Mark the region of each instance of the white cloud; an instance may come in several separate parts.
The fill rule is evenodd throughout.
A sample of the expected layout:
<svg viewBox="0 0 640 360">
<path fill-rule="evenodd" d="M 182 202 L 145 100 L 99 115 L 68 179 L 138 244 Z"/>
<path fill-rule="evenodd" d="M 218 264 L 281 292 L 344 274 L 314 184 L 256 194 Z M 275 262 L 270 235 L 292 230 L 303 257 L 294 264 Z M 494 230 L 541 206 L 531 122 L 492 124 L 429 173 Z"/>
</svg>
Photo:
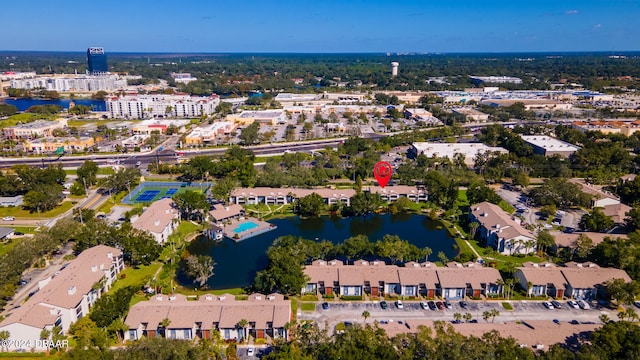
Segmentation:
<svg viewBox="0 0 640 360">
<path fill-rule="evenodd" d="M 568 10 L 563 13 L 566 15 L 573 15 L 578 14 L 578 10 Z"/>
<path fill-rule="evenodd" d="M 598 24 L 600 23 L 593 25 L 593 27 L 597 29 L 602 27 L 602 24 Z"/>
</svg>

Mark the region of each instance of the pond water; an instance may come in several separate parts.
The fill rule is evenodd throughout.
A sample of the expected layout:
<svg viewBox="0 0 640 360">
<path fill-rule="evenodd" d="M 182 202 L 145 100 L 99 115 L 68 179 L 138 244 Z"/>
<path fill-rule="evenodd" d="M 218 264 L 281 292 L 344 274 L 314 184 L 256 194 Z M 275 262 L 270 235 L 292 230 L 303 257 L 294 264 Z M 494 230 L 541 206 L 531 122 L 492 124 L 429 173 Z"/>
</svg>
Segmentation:
<svg viewBox="0 0 640 360">
<path fill-rule="evenodd" d="M 26 99 L 20 98 L 16 99 L 8 98 L 3 100 L 4 103 L 16 106 L 19 111 L 26 111 L 30 107 L 36 105 L 57 105 L 65 109 L 69 109 L 70 98 L 65 98 L 52 100 L 36 99 Z M 101 100 L 87 99 L 75 99 L 74 102 L 77 105 L 81 105 L 88 106 L 94 111 L 106 111 L 106 105 L 105 101 Z"/>
<path fill-rule="evenodd" d="M 371 215 L 364 217 L 336 218 L 326 217 L 303 219 L 297 217 L 269 220 L 269 222 L 276 225 L 278 229 L 238 242 L 227 239 L 217 242 L 200 238 L 191 243 L 189 250 L 192 254 L 210 254 L 216 263 L 214 270 L 215 275 L 208 281 L 209 289 L 221 289 L 247 286 L 253 281 L 256 272 L 267 265 L 266 251 L 276 238 L 287 235 L 291 235 L 308 239 L 328 240 L 335 244 L 341 243 L 349 237 L 361 234 L 368 236 L 371 242 L 380 239 L 387 234 L 396 235 L 421 248 L 430 247 L 433 251 L 430 260 L 435 261 L 438 253 L 442 250 L 449 259 L 453 259 L 458 253 L 454 248 L 455 242 L 439 224 L 422 215 L 408 214 L 387 215 Z M 185 285 L 192 285 L 188 279 L 179 277 L 178 280 Z"/>
</svg>

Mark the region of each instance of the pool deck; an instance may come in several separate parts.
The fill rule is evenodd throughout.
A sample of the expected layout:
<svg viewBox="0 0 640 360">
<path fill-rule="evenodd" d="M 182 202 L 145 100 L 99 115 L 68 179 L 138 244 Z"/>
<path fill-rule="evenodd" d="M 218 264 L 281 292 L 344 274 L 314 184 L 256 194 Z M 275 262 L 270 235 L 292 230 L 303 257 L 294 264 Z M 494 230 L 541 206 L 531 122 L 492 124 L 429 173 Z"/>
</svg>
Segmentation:
<svg viewBox="0 0 640 360">
<path fill-rule="evenodd" d="M 259 235 L 275 229 L 276 229 L 276 226 L 267 222 L 259 220 L 255 218 L 251 217 L 247 217 L 237 220 L 232 220 L 230 224 L 225 224 L 223 227 L 223 232 L 226 237 L 235 241 L 241 241 L 251 237 Z M 251 222 L 257 224 L 258 226 L 243 232 L 237 234 L 238 238 L 235 237 L 236 233 L 234 230 L 240 225 L 247 222 Z"/>
</svg>

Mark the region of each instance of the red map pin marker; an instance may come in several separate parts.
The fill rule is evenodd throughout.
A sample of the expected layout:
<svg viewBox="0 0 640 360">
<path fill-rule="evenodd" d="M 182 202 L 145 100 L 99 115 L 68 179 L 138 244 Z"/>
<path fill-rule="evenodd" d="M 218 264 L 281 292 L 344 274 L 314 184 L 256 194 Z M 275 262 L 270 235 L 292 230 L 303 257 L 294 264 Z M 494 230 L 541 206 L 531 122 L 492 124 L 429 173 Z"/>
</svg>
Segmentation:
<svg viewBox="0 0 640 360">
<path fill-rule="evenodd" d="M 384 161 L 379 161 L 374 167 L 373 172 L 376 179 L 380 187 L 384 188 L 390 180 L 393 173 L 393 169 L 389 163 Z"/>
</svg>

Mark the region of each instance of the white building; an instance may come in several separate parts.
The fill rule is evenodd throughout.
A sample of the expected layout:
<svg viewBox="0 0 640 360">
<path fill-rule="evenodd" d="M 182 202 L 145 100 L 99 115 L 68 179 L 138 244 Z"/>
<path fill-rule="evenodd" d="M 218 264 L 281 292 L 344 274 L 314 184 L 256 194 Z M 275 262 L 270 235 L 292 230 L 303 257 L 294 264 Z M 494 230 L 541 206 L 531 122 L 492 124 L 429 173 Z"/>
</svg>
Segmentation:
<svg viewBox="0 0 640 360">
<path fill-rule="evenodd" d="M 127 80 L 115 75 L 58 75 L 54 76 L 36 76 L 31 78 L 17 79 L 11 80 L 10 84 L 11 88 L 26 89 L 43 89 L 61 92 L 85 92 L 108 91 L 125 88 L 127 85 Z"/>
<path fill-rule="evenodd" d="M 142 147 L 147 139 L 151 136 L 149 135 L 134 135 L 130 137 L 121 141 L 121 145 L 125 148 L 129 149 L 133 149 L 137 147 Z"/>
<path fill-rule="evenodd" d="M 522 79 L 514 77 L 502 76 L 470 76 L 471 81 L 473 82 L 484 83 L 501 83 L 520 84 L 522 83 Z"/>
<path fill-rule="evenodd" d="M 150 117 L 196 117 L 213 114 L 220 101 L 219 97 L 214 94 L 208 97 L 201 97 L 191 96 L 187 94 L 156 94 L 152 95 L 128 95 L 121 97 L 106 98 L 106 108 L 108 113 L 114 118 L 142 119 Z"/>
<path fill-rule="evenodd" d="M 479 226 L 477 230 L 480 238 L 486 241 L 487 245 L 491 246 L 501 253 L 506 255 L 521 254 L 527 254 L 535 251 L 537 242 L 534 234 L 525 228 L 517 221 L 504 211 L 497 205 L 487 202 L 471 205 L 470 209 L 469 218 L 471 222 L 478 222 Z"/>
<path fill-rule="evenodd" d="M 180 83 L 187 84 L 190 82 L 198 80 L 197 78 L 193 77 L 192 77 L 190 73 L 170 73 L 171 77 L 173 78 L 176 83 Z"/>
<path fill-rule="evenodd" d="M 306 94 L 284 93 L 279 93 L 275 98 L 275 100 L 281 103 L 290 102 L 304 102 L 315 101 L 320 99 L 322 95 L 318 94 Z"/>
<path fill-rule="evenodd" d="M 169 198 L 165 198 L 154 202 L 132 223 L 132 227 L 149 232 L 159 244 L 163 244 L 174 231 L 178 225 L 179 214 L 179 211 L 175 208 L 173 200 Z"/>
<path fill-rule="evenodd" d="M 231 122 L 226 121 L 222 122 L 216 122 L 207 126 L 199 127 L 195 128 L 191 133 L 186 136 L 185 141 L 186 145 L 196 144 L 200 144 L 205 142 L 209 142 L 213 141 L 219 136 L 230 134 L 232 132 L 236 129 L 236 125 Z"/>
<path fill-rule="evenodd" d="M 471 108 L 469 107 L 463 107 L 461 108 L 453 108 L 452 111 L 457 114 L 464 115 L 468 121 L 481 122 L 487 122 L 489 118 L 489 115 L 487 114 Z"/>
<path fill-rule="evenodd" d="M 232 114 L 227 116 L 227 120 L 234 122 L 241 125 L 250 125 L 255 122 L 257 122 L 261 125 L 269 125 L 286 124 L 287 120 L 286 113 L 284 110 L 258 110 L 256 111 L 244 111 L 239 114 Z"/>
<path fill-rule="evenodd" d="M 84 251 L 73 260 L 56 276 L 40 281 L 38 291 L 32 296 L 20 307 L 16 309 L 0 323 L 0 331 L 8 331 L 10 335 L 8 345 L 8 351 L 22 350 L 27 351 L 32 350 L 41 351 L 47 348 L 46 344 L 40 340 L 40 335 L 43 329 L 51 331 L 54 326 L 59 326 L 63 332 L 68 331 L 70 325 L 82 317 L 87 315 L 90 308 L 100 296 L 108 290 L 117 278 L 117 274 L 125 268 L 120 249 L 99 245 Z"/>
<path fill-rule="evenodd" d="M 560 155 L 564 157 L 568 157 L 572 155 L 581 148 L 574 145 L 546 135 L 521 135 L 521 138 L 526 142 L 533 147 L 535 153 L 547 156 Z"/>
<path fill-rule="evenodd" d="M 481 143 L 442 143 L 420 142 L 414 142 L 411 151 L 415 156 L 422 154 L 428 157 L 432 157 L 447 158 L 451 160 L 454 160 L 456 154 L 460 154 L 464 155 L 466 165 L 472 165 L 477 155 L 488 152 L 492 153 L 509 154 L 506 149 L 498 147 L 490 147 Z"/>
</svg>

